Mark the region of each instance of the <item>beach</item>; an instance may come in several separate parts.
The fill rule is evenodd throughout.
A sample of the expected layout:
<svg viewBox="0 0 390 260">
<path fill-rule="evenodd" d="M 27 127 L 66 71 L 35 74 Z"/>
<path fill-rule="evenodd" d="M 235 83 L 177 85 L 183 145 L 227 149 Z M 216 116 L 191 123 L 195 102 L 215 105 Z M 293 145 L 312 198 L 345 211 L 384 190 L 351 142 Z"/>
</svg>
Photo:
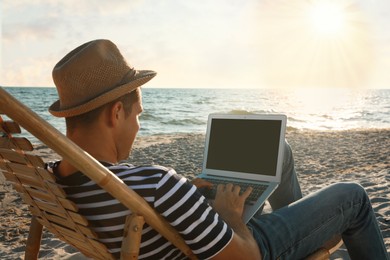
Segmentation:
<svg viewBox="0 0 390 260">
<path fill-rule="evenodd" d="M 369 195 L 383 235 L 388 252 L 390 253 L 390 129 L 374 129 L 329 131 L 300 130 L 287 130 L 286 137 L 291 146 L 294 153 L 296 170 L 304 195 L 308 194 L 333 183 L 348 181 L 359 183 L 364 187 Z M 174 168 L 178 173 L 192 180 L 201 170 L 203 154 L 204 140 L 204 134 L 173 134 L 171 135 L 160 135 L 142 136 L 137 138 L 129 162 L 136 165 L 145 164 L 158 164 Z M 25 244 L 28 234 L 29 222 L 30 215 L 26 206 L 0 173 L 0 259 L 23 259 Z M 44 232 L 41 246 L 40 259 L 83 259 L 76 250 L 57 239 L 48 232 Z M 44 145 L 37 145 L 36 153 L 42 156 L 46 162 L 60 158 Z M 333 259 L 348 259 L 345 249 L 341 248 L 333 257 Z"/>
</svg>

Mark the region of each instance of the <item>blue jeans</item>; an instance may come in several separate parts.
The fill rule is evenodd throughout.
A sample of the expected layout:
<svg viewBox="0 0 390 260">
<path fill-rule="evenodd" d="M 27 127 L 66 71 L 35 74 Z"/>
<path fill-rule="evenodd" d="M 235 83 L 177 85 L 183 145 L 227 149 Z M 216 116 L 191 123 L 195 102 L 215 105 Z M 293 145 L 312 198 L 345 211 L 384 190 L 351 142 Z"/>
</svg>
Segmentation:
<svg viewBox="0 0 390 260">
<path fill-rule="evenodd" d="M 269 202 L 274 210 L 271 214 L 256 215 L 247 225 L 252 229 L 254 237 L 258 244 L 264 259 L 301 259 L 318 249 L 328 240 L 337 235 L 341 234 L 351 259 L 389 259 L 376 218 L 368 197 L 363 187 L 353 183 L 341 183 L 332 185 L 301 199 L 301 191 L 296 176 L 292 154 L 290 147 L 286 143 L 286 148 L 282 180 L 280 190 L 276 190 Z"/>
</svg>

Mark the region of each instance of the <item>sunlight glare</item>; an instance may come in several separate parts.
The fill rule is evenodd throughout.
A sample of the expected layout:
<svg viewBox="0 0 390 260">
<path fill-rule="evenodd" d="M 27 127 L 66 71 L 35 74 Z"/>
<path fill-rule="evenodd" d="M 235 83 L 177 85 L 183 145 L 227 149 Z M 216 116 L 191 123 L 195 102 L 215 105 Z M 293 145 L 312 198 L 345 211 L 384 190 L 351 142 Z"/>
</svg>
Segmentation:
<svg viewBox="0 0 390 260">
<path fill-rule="evenodd" d="M 257 17 L 259 28 L 258 38 L 260 47 L 258 53 L 259 60 L 264 61 L 261 71 L 265 84 L 275 87 L 304 87 L 315 88 L 362 87 L 368 84 L 374 67 L 375 47 L 373 43 L 374 34 L 366 15 L 355 0 L 299 0 L 293 1 L 271 0 L 263 2 Z"/>
<path fill-rule="evenodd" d="M 332 35 L 342 33 L 345 21 L 345 15 L 342 10 L 340 5 L 333 3 L 325 2 L 317 3 L 312 6 L 311 7 L 308 13 L 309 15 L 310 22 L 313 28 L 314 32 L 325 35 Z"/>
</svg>

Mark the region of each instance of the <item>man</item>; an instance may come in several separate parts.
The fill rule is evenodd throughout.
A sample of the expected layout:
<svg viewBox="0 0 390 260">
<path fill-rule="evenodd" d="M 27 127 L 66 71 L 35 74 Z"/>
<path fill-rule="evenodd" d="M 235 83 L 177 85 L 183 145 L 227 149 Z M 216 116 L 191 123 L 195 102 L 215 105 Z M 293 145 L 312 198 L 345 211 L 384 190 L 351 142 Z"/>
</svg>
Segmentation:
<svg viewBox="0 0 390 260">
<path fill-rule="evenodd" d="M 140 167 L 118 162 L 127 159 L 140 126 L 138 119 L 143 110 L 140 87 L 156 75 L 153 71 L 137 71 L 127 64 L 115 44 L 107 40 L 97 40 L 83 44 L 64 57 L 53 69 L 53 77 L 60 98 L 48 110 L 55 116 L 66 118 L 67 136 L 118 176 L 131 188 L 143 197 L 153 207 L 178 231 L 195 254 L 201 259 L 298 259 L 306 256 L 318 248 L 327 240 L 338 234 L 342 234 L 344 241 L 353 259 L 386 259 L 387 255 L 383 240 L 368 198 L 362 187 L 355 184 L 338 184 L 302 199 L 295 173 L 291 151 L 287 143 L 283 170 L 282 184 L 269 200 L 275 211 L 271 214 L 256 216 L 246 226 L 241 219 L 245 200 L 251 192 L 250 188 L 239 195 L 240 187 L 231 184 L 218 186 L 216 198 L 211 207 L 195 186 L 176 174 L 174 170 L 159 166 L 144 166 Z M 56 174 L 59 183 L 63 185 L 68 197 L 75 202 L 94 228 L 100 239 L 117 256 L 120 249 L 124 220 L 130 212 L 97 185 L 79 172 L 66 160 L 51 164 L 49 168 Z M 143 228 L 140 259 L 183 258 L 182 253 L 147 225 Z M 211 184 L 197 179 L 194 183 L 200 188 Z"/>
</svg>

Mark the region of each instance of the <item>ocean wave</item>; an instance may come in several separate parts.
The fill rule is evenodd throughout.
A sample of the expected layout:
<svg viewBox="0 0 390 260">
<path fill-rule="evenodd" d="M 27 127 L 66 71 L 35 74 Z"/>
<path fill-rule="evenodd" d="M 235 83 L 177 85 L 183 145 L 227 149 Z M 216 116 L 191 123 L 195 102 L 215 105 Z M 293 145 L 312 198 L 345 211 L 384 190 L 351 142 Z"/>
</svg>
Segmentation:
<svg viewBox="0 0 390 260">
<path fill-rule="evenodd" d="M 141 120 L 150 121 L 160 121 L 163 119 L 159 117 L 151 114 L 147 112 L 144 111 L 141 115 L 140 118 Z"/>
<path fill-rule="evenodd" d="M 206 123 L 207 122 L 197 119 L 194 118 L 190 119 L 175 119 L 164 122 L 162 122 L 162 124 L 167 125 L 187 126 L 190 125 L 205 125 Z"/>
<path fill-rule="evenodd" d="M 252 111 L 236 109 L 237 110 L 232 110 L 228 112 L 227 113 L 227 114 L 238 115 L 245 115 L 262 114 L 270 114 L 275 113 L 275 111 L 271 109 L 272 110 L 260 110 Z"/>
</svg>

